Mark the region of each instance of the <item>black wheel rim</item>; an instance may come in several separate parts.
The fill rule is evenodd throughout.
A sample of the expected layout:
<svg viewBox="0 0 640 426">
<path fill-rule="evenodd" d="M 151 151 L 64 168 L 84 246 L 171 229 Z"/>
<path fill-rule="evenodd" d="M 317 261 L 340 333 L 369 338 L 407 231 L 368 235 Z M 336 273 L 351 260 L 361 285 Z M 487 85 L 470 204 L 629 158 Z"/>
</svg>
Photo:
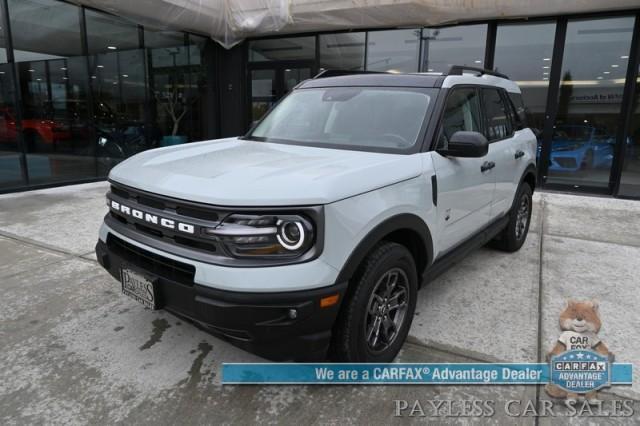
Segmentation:
<svg viewBox="0 0 640 426">
<path fill-rule="evenodd" d="M 515 236 L 517 240 L 521 240 L 524 236 L 526 232 L 527 226 L 529 221 L 530 199 L 525 193 L 521 198 L 518 207 L 516 218 L 515 232 Z"/>
<path fill-rule="evenodd" d="M 408 307 L 409 290 L 408 283 L 408 278 L 405 272 L 399 268 L 392 268 L 383 274 L 376 283 L 368 301 L 365 322 L 365 340 L 370 351 L 375 354 L 383 352 L 394 343 L 404 323 Z"/>
</svg>

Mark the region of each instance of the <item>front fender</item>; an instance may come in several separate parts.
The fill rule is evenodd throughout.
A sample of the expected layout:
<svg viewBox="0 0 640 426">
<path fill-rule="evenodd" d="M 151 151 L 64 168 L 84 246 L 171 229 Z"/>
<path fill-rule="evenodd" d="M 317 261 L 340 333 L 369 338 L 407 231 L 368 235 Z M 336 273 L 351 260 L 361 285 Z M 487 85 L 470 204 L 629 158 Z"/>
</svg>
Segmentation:
<svg viewBox="0 0 640 426">
<path fill-rule="evenodd" d="M 425 175 L 421 176 L 330 204 L 325 206 L 325 244 L 322 256 L 323 260 L 340 271 L 340 279 L 349 278 L 372 247 L 389 233 L 402 229 L 407 229 L 419 234 L 430 257 L 427 262 L 431 261 L 434 251 L 433 242 L 437 237 L 430 232 L 436 222 L 436 212 L 432 202 L 431 185 L 426 180 Z"/>
</svg>

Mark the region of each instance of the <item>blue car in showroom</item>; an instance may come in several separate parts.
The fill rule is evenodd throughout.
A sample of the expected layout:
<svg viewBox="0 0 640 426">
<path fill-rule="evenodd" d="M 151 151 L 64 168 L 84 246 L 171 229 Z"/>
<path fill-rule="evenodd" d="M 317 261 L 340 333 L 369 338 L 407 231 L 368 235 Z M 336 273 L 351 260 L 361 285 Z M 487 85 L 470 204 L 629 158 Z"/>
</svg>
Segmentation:
<svg viewBox="0 0 640 426">
<path fill-rule="evenodd" d="M 549 170 L 561 172 L 575 172 L 582 169 L 607 168 L 612 165 L 615 143 L 615 136 L 610 135 L 602 129 L 586 125 L 563 125 L 555 127 L 552 141 Z M 541 153 L 541 146 L 539 142 L 538 149 L 538 158 Z"/>
</svg>

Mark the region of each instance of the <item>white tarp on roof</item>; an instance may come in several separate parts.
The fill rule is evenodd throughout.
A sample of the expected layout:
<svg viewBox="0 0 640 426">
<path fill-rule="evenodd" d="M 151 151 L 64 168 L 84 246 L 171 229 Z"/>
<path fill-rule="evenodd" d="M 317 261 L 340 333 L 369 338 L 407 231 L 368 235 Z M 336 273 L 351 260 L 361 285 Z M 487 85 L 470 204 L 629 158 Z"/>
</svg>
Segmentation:
<svg viewBox="0 0 640 426">
<path fill-rule="evenodd" d="M 517 18 L 561 14 L 619 10 L 637 8 L 640 0 L 432 0 L 73 0 L 78 3 L 104 10 L 140 23 L 162 29 L 184 30 L 207 35 L 228 48 L 245 38 L 280 33 L 280 34 L 339 29 L 435 25 L 493 18 Z"/>
</svg>

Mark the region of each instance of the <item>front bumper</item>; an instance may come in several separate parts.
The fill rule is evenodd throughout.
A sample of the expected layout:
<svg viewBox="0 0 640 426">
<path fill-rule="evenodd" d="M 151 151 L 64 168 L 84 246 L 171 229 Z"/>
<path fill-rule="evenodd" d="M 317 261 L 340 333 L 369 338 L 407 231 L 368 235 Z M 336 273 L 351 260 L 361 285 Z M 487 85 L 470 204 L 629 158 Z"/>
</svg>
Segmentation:
<svg viewBox="0 0 640 426">
<path fill-rule="evenodd" d="M 228 291 L 203 286 L 193 282 L 193 273 L 189 265 L 150 252 L 111 235 L 106 242 L 99 240 L 96 246 L 96 253 L 99 263 L 115 278 L 119 280 L 121 267 L 125 265 L 157 278 L 158 298 L 161 308 L 198 324 L 214 334 L 248 351 L 272 360 L 310 361 L 323 359 L 326 355 L 331 337 L 331 331 L 348 283 L 340 283 L 312 290 L 265 293 Z M 320 308 L 320 299 L 339 293 L 338 303 L 326 308 Z M 297 313 L 293 320 L 288 313 L 294 308 Z"/>
</svg>

